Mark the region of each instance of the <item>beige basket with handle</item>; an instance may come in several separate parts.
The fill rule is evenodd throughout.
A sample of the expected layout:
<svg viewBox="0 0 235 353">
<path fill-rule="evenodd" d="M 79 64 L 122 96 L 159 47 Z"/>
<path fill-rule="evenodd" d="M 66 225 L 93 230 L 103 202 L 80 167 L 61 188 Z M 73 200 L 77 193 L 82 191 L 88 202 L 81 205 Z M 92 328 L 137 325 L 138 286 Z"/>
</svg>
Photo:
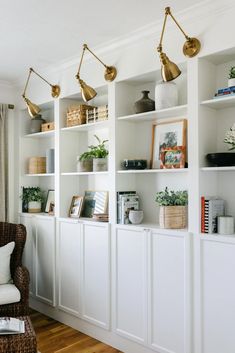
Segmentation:
<svg viewBox="0 0 235 353">
<path fill-rule="evenodd" d="M 160 206 L 160 210 L 159 217 L 160 228 L 167 229 L 181 229 L 186 228 L 187 220 L 187 207 L 185 206 Z"/>
</svg>

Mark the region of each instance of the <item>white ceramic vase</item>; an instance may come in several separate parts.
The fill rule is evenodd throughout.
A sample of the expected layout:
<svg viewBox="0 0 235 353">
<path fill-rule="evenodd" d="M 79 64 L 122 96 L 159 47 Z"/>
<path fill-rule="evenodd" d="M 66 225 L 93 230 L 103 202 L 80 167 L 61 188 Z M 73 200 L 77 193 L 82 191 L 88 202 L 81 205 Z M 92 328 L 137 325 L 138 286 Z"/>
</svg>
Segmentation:
<svg viewBox="0 0 235 353">
<path fill-rule="evenodd" d="M 93 170 L 94 172 L 107 171 L 108 169 L 108 158 L 93 158 Z"/>
<path fill-rule="evenodd" d="M 29 201 L 28 204 L 28 213 L 40 213 L 41 211 L 41 201 Z"/>
<path fill-rule="evenodd" d="M 228 87 L 232 87 L 235 86 L 235 78 L 231 78 L 233 79 L 228 79 Z"/>
<path fill-rule="evenodd" d="M 144 214 L 142 210 L 130 210 L 129 213 L 129 219 L 132 224 L 140 224 L 143 220 L 143 218 Z"/>
<path fill-rule="evenodd" d="M 179 105 L 178 104 L 178 92 L 177 85 L 173 82 L 172 81 L 168 82 L 161 81 L 157 83 L 155 87 L 155 106 L 156 110 L 159 110 L 168 108 Z"/>
</svg>

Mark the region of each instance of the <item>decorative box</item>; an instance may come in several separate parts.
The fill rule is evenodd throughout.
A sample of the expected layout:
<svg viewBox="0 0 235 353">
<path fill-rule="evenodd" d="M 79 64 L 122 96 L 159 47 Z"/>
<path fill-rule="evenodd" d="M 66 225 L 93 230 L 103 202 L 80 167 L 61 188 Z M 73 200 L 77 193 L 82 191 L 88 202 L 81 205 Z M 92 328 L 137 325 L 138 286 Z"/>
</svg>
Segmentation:
<svg viewBox="0 0 235 353">
<path fill-rule="evenodd" d="M 54 122 L 48 122 L 41 125 L 41 130 L 42 132 L 54 130 L 55 129 L 55 125 Z"/>
<path fill-rule="evenodd" d="M 86 123 L 86 111 L 92 109 L 93 109 L 93 107 L 88 105 L 82 104 L 77 107 L 70 107 L 68 112 L 67 113 L 67 127 L 69 127 L 84 124 Z"/>
<path fill-rule="evenodd" d="M 29 160 L 28 169 L 28 173 L 31 174 L 41 174 L 46 173 L 46 157 L 30 157 Z"/>
</svg>

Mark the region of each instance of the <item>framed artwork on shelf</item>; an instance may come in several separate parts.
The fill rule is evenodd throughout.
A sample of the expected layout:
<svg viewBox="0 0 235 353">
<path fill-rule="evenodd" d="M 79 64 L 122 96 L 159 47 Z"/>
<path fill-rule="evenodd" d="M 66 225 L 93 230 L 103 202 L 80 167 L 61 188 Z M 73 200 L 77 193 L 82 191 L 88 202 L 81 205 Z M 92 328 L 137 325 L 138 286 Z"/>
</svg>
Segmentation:
<svg viewBox="0 0 235 353">
<path fill-rule="evenodd" d="M 83 208 L 82 211 L 82 217 L 86 217 L 91 218 L 94 214 L 98 215 L 99 214 L 107 214 L 108 212 L 108 191 L 85 191 Z"/>
<path fill-rule="evenodd" d="M 167 148 L 171 148 L 175 147 L 180 146 L 185 148 L 185 152 L 186 154 L 187 128 L 187 119 L 182 119 L 180 120 L 174 120 L 161 123 L 157 123 L 153 124 L 152 129 L 151 157 L 150 167 L 153 169 L 160 168 L 161 164 L 161 153 Z M 168 157 L 171 155 L 169 153 Z"/>
<path fill-rule="evenodd" d="M 44 212 L 47 213 L 49 213 L 50 208 L 50 204 L 53 203 L 55 206 L 55 191 L 53 190 L 48 190 L 47 197 L 46 201 L 45 208 Z"/>
<path fill-rule="evenodd" d="M 69 217 L 79 218 L 80 217 L 83 203 L 83 196 L 73 196 L 72 199 L 69 211 Z"/>
<path fill-rule="evenodd" d="M 161 164 L 160 165 L 160 169 L 165 169 L 184 168 L 185 166 L 185 146 L 177 146 L 175 147 L 171 147 L 161 150 L 160 155 Z"/>
</svg>

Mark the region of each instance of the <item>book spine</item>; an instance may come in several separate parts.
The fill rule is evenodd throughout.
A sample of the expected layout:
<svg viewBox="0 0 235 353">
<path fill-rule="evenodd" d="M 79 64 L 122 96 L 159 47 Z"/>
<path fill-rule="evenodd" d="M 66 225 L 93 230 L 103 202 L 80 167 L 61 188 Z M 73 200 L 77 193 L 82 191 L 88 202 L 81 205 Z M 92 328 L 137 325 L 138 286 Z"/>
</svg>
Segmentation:
<svg viewBox="0 0 235 353">
<path fill-rule="evenodd" d="M 205 204 L 204 208 L 205 212 L 204 210 L 205 214 L 205 220 L 204 233 L 208 233 L 209 231 L 209 200 L 205 199 Z"/>
<path fill-rule="evenodd" d="M 205 198 L 203 195 L 201 198 L 201 233 L 205 233 Z"/>
</svg>

